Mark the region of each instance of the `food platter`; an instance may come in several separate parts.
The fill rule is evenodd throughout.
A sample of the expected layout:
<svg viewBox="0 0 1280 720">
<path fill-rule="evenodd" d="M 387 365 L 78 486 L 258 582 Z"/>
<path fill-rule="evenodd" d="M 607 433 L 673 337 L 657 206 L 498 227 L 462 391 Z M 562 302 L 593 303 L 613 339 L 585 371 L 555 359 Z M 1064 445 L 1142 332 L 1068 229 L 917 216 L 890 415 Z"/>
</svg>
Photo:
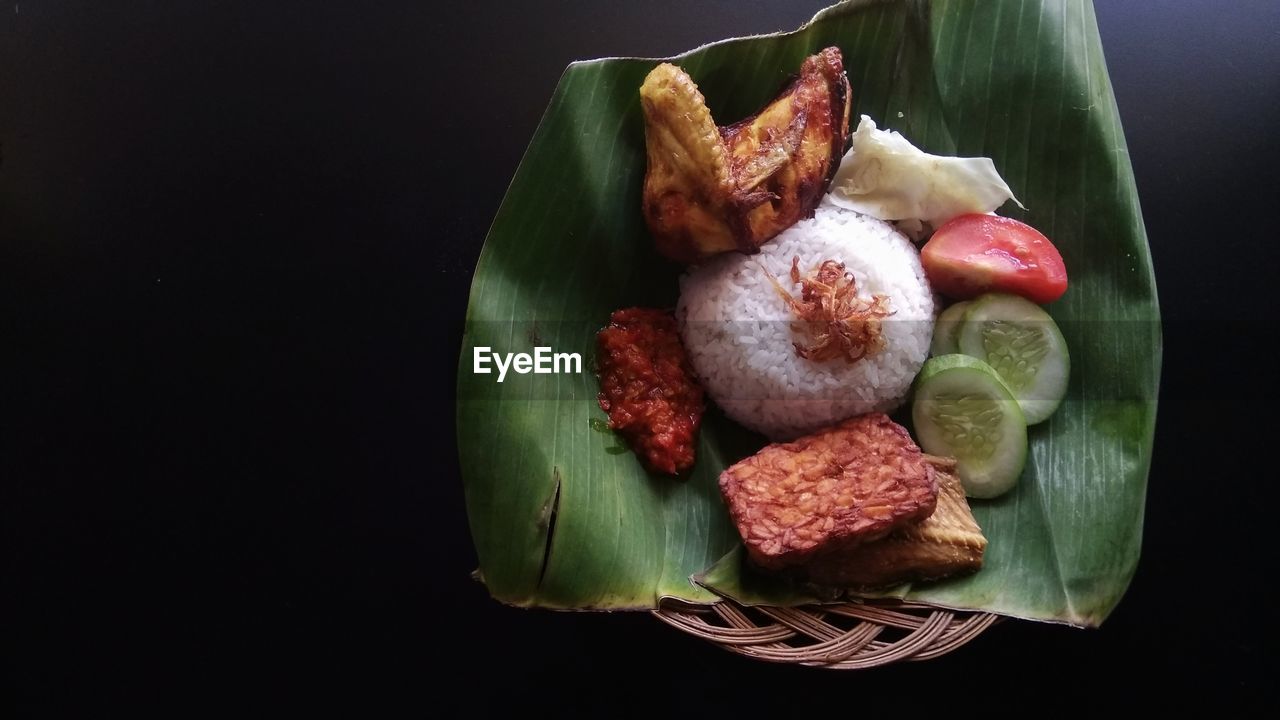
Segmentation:
<svg viewBox="0 0 1280 720">
<path fill-rule="evenodd" d="M 1024 220 L 1054 239 L 1071 273 L 1071 289 L 1047 308 L 1071 348 L 1072 372 L 1064 403 L 1052 417 L 1028 430 L 1029 456 L 1015 490 L 994 500 L 973 501 L 973 513 L 989 541 L 983 569 L 963 578 L 835 596 L 757 573 L 742 559 L 739 538 L 718 491 L 720 473 L 767 442 L 710 407 L 703 421 L 693 468 L 676 479 L 649 473 L 607 426 L 597 398 L 595 335 L 618 307 L 675 307 L 682 268 L 659 256 L 639 209 L 646 169 L 644 120 L 637 91 L 658 60 L 622 58 L 576 63 L 566 70 L 491 228 L 473 281 L 458 379 L 459 451 L 480 579 L 497 600 L 519 606 L 582 610 L 649 610 L 681 628 L 734 646 L 735 634 L 771 643 L 806 626 L 814 643 L 840 639 L 843 653 L 808 655 L 796 662 L 846 661 L 860 653 L 877 653 L 862 664 L 893 660 L 955 647 L 999 615 L 1083 626 L 1098 626 L 1119 601 L 1137 565 L 1160 365 L 1159 312 L 1145 231 L 1091 5 L 1072 1 L 1003 3 L 849 2 L 828 8 L 796 32 L 717 42 L 671 60 L 696 79 L 714 116 L 745 118 L 767 103 L 806 57 L 825 47 L 839 48 L 852 89 L 853 116 L 868 114 L 932 154 L 990 157 L 1026 209 L 1007 204 L 1000 213 Z M 587 372 L 513 375 L 501 383 L 474 370 L 475 351 L 526 352 L 537 345 L 584 356 Z M 901 645 L 874 636 L 888 626 L 908 630 Z M 858 625 L 823 624 L 827 617 L 855 618 Z M 751 617 L 762 621 L 765 631 L 746 627 Z"/>
</svg>

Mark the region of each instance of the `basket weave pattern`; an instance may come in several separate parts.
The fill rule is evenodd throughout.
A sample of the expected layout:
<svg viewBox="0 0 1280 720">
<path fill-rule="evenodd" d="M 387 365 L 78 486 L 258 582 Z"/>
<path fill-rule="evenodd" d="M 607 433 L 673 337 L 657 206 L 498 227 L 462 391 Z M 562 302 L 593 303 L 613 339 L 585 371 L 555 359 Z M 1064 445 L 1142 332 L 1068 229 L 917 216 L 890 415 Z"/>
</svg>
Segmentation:
<svg viewBox="0 0 1280 720">
<path fill-rule="evenodd" d="M 704 608 L 664 607 L 652 612 L 657 618 L 679 630 L 715 643 L 727 650 L 759 660 L 845 670 L 868 668 L 903 661 L 920 661 L 936 658 L 963 646 L 997 621 L 997 615 L 948 610 L 913 604 L 848 603 L 794 607 L 744 607 L 728 600 Z"/>
</svg>

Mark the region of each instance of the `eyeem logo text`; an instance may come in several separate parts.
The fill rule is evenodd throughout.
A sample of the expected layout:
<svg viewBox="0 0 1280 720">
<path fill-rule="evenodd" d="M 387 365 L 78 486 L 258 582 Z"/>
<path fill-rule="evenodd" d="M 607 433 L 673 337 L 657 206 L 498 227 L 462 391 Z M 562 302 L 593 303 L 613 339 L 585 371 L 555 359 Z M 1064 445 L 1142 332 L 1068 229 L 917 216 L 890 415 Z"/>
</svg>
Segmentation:
<svg viewBox="0 0 1280 720">
<path fill-rule="evenodd" d="M 495 353 L 487 346 L 474 347 L 473 360 L 473 373 L 478 374 L 492 374 L 496 367 L 498 383 L 502 383 L 510 369 L 519 374 L 543 374 L 582 373 L 582 360 L 579 353 L 554 353 L 550 347 L 535 347 L 532 355 L 525 353 Z"/>
</svg>

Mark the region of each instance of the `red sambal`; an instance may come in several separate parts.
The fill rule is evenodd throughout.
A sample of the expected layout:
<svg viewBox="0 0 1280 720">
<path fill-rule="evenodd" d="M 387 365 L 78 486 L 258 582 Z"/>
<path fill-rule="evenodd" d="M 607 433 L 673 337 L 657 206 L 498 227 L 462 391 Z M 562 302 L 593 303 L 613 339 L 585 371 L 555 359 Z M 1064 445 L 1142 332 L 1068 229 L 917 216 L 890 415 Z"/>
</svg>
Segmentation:
<svg viewBox="0 0 1280 720">
<path fill-rule="evenodd" d="M 646 308 L 627 308 L 613 312 L 609 326 L 598 333 L 598 366 L 602 390 L 598 397 L 600 406 L 609 416 L 609 426 L 623 435 L 647 467 L 654 471 L 676 474 L 690 467 L 695 458 L 695 440 L 704 408 L 703 391 L 696 381 L 671 314 L 661 310 Z"/>
</svg>

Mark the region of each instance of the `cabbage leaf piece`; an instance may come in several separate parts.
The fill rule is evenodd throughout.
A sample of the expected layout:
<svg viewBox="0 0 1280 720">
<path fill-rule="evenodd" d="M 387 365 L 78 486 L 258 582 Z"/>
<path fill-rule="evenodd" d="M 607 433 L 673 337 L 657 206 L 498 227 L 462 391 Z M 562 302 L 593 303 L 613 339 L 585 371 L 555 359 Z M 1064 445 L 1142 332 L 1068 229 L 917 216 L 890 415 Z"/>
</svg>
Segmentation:
<svg viewBox="0 0 1280 720">
<path fill-rule="evenodd" d="M 936 228 L 960 214 L 993 212 L 1009 199 L 1018 202 L 1008 185 L 1000 176 L 990 158 L 967 158 L 932 155 L 918 149 L 899 133 L 885 129 L 879 129 L 870 117 L 862 114 L 860 123 L 852 136 L 851 147 L 842 160 L 832 182 L 829 199 L 834 204 L 887 221 L 916 220 L 925 222 Z"/>
</svg>

